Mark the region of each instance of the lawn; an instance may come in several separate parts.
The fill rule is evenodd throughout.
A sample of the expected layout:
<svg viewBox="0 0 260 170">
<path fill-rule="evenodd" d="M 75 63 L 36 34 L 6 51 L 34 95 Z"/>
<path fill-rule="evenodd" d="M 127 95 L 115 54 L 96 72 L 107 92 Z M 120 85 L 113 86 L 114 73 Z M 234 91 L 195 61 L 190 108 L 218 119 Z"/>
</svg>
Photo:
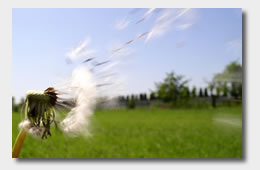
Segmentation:
<svg viewBox="0 0 260 170">
<path fill-rule="evenodd" d="M 20 158 L 242 158 L 242 106 L 235 106 L 233 107 L 224 107 L 213 109 L 151 109 L 139 108 L 132 110 L 118 109 L 120 110 L 109 110 L 97 111 L 92 118 L 91 125 L 92 136 L 87 138 L 81 137 L 72 138 L 65 136 L 54 128 L 52 130 L 52 136 L 45 140 L 38 139 L 31 136 L 27 136 L 20 154 Z M 22 115 L 18 113 L 13 113 L 12 132 L 12 140 L 13 144 L 19 131 L 17 127 L 21 119 Z"/>
</svg>

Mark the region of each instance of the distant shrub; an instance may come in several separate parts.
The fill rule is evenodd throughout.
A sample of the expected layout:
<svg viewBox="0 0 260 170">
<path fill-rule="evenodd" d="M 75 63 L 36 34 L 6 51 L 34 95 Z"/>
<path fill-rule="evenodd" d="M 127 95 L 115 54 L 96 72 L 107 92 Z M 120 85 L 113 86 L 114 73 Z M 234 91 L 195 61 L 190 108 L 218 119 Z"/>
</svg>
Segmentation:
<svg viewBox="0 0 260 170">
<path fill-rule="evenodd" d="M 204 90 L 204 96 L 207 97 L 208 97 L 208 89 L 206 87 Z"/>
<path fill-rule="evenodd" d="M 24 103 L 24 99 L 22 98 L 20 102 L 21 103 L 17 103 L 16 104 L 15 99 L 16 98 L 12 97 L 12 112 L 16 113 L 17 112 L 21 112 L 22 110 L 23 105 Z"/>
<path fill-rule="evenodd" d="M 201 87 L 199 90 L 199 97 L 203 97 L 203 95 L 204 97 L 203 92 Z"/>
<path fill-rule="evenodd" d="M 192 89 L 191 95 L 194 99 L 197 95 L 196 92 L 197 94 L 196 89 L 195 85 Z"/>
<path fill-rule="evenodd" d="M 133 98 L 131 98 L 127 103 L 127 108 L 130 109 L 134 109 L 136 106 L 136 100 Z"/>
</svg>

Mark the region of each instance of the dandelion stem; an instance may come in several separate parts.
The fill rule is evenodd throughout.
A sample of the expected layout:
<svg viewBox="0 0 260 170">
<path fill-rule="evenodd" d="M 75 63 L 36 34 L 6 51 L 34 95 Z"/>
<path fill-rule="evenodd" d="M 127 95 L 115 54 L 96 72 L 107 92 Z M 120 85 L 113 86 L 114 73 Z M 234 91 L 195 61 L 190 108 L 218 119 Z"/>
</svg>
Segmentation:
<svg viewBox="0 0 260 170">
<path fill-rule="evenodd" d="M 18 158 L 22 148 L 27 132 L 26 131 L 24 128 L 22 128 L 19 133 L 16 139 L 15 143 L 13 147 L 12 154 L 12 158 Z"/>
</svg>

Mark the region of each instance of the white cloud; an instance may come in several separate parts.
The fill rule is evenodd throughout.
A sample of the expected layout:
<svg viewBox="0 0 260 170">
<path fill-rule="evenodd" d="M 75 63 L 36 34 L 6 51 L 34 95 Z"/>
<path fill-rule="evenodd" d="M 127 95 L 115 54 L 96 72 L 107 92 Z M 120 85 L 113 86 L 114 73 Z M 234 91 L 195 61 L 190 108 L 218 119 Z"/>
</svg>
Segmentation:
<svg viewBox="0 0 260 170">
<path fill-rule="evenodd" d="M 131 21 L 126 20 L 128 19 L 123 19 L 118 21 L 117 21 L 115 25 L 114 24 L 115 29 L 119 30 L 123 30 L 123 29 L 127 28 L 130 22 Z"/>
<path fill-rule="evenodd" d="M 144 15 L 144 18 L 148 17 L 154 12 L 155 8 L 151 8 L 149 9 L 148 10 Z"/>
<path fill-rule="evenodd" d="M 191 17 L 193 13 L 192 14 L 193 9 L 187 8 L 183 9 L 165 9 L 160 12 L 160 15 L 156 18 L 154 26 L 152 28 L 147 36 L 146 41 L 146 42 L 155 37 L 159 37 L 163 35 L 169 30 L 172 25 L 172 24 L 176 22 L 181 23 L 181 25 L 176 25 L 179 27 L 183 29 L 186 29 L 192 26 L 191 19 L 192 21 L 192 17 Z"/>
<path fill-rule="evenodd" d="M 79 45 L 72 49 L 68 52 L 67 51 L 66 55 L 69 59 L 73 61 L 85 56 L 88 56 L 94 54 L 96 51 L 92 49 L 86 49 L 86 48 L 89 44 L 90 43 L 90 39 L 89 38 L 83 41 L 84 42 L 79 43 Z"/>
</svg>

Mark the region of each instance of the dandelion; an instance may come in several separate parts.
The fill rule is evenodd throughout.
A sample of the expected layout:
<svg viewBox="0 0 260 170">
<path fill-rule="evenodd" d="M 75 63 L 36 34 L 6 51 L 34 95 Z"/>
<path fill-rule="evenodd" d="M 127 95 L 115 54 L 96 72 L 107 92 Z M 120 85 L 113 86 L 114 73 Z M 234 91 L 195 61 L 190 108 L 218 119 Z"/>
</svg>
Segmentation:
<svg viewBox="0 0 260 170">
<path fill-rule="evenodd" d="M 78 67 L 72 72 L 72 76 L 63 89 L 58 90 L 50 87 L 43 91 L 39 91 L 31 90 L 27 92 L 24 107 L 25 116 L 25 120 L 19 124 L 20 131 L 15 142 L 12 153 L 12 158 L 18 158 L 22 148 L 22 146 L 27 134 L 41 137 L 42 139 L 46 139 L 51 136 L 51 132 L 50 128 L 53 123 L 57 127 L 64 133 L 72 137 L 81 136 L 90 136 L 89 127 L 89 119 L 92 114 L 95 107 L 97 94 L 95 81 L 93 80 L 91 72 L 87 68 L 83 67 Z M 56 115 L 56 110 L 59 108 L 65 108 L 70 110 L 65 118 L 57 123 L 55 119 Z M 67 94 L 69 98 L 62 98 L 57 96 L 62 94 Z"/>
<path fill-rule="evenodd" d="M 51 136 L 50 127 L 53 122 L 55 122 L 55 112 L 54 105 L 58 105 L 62 104 L 58 102 L 57 92 L 54 88 L 50 87 L 43 91 L 44 92 L 40 91 L 31 90 L 27 92 L 26 97 L 24 109 L 25 115 L 25 120 L 19 124 L 20 129 L 21 129 L 16 139 L 12 152 L 12 157 L 14 158 L 18 158 L 24 141 L 26 137 L 27 133 L 29 133 L 37 136 L 41 136 L 42 139 L 47 139 L 48 136 Z"/>
</svg>

